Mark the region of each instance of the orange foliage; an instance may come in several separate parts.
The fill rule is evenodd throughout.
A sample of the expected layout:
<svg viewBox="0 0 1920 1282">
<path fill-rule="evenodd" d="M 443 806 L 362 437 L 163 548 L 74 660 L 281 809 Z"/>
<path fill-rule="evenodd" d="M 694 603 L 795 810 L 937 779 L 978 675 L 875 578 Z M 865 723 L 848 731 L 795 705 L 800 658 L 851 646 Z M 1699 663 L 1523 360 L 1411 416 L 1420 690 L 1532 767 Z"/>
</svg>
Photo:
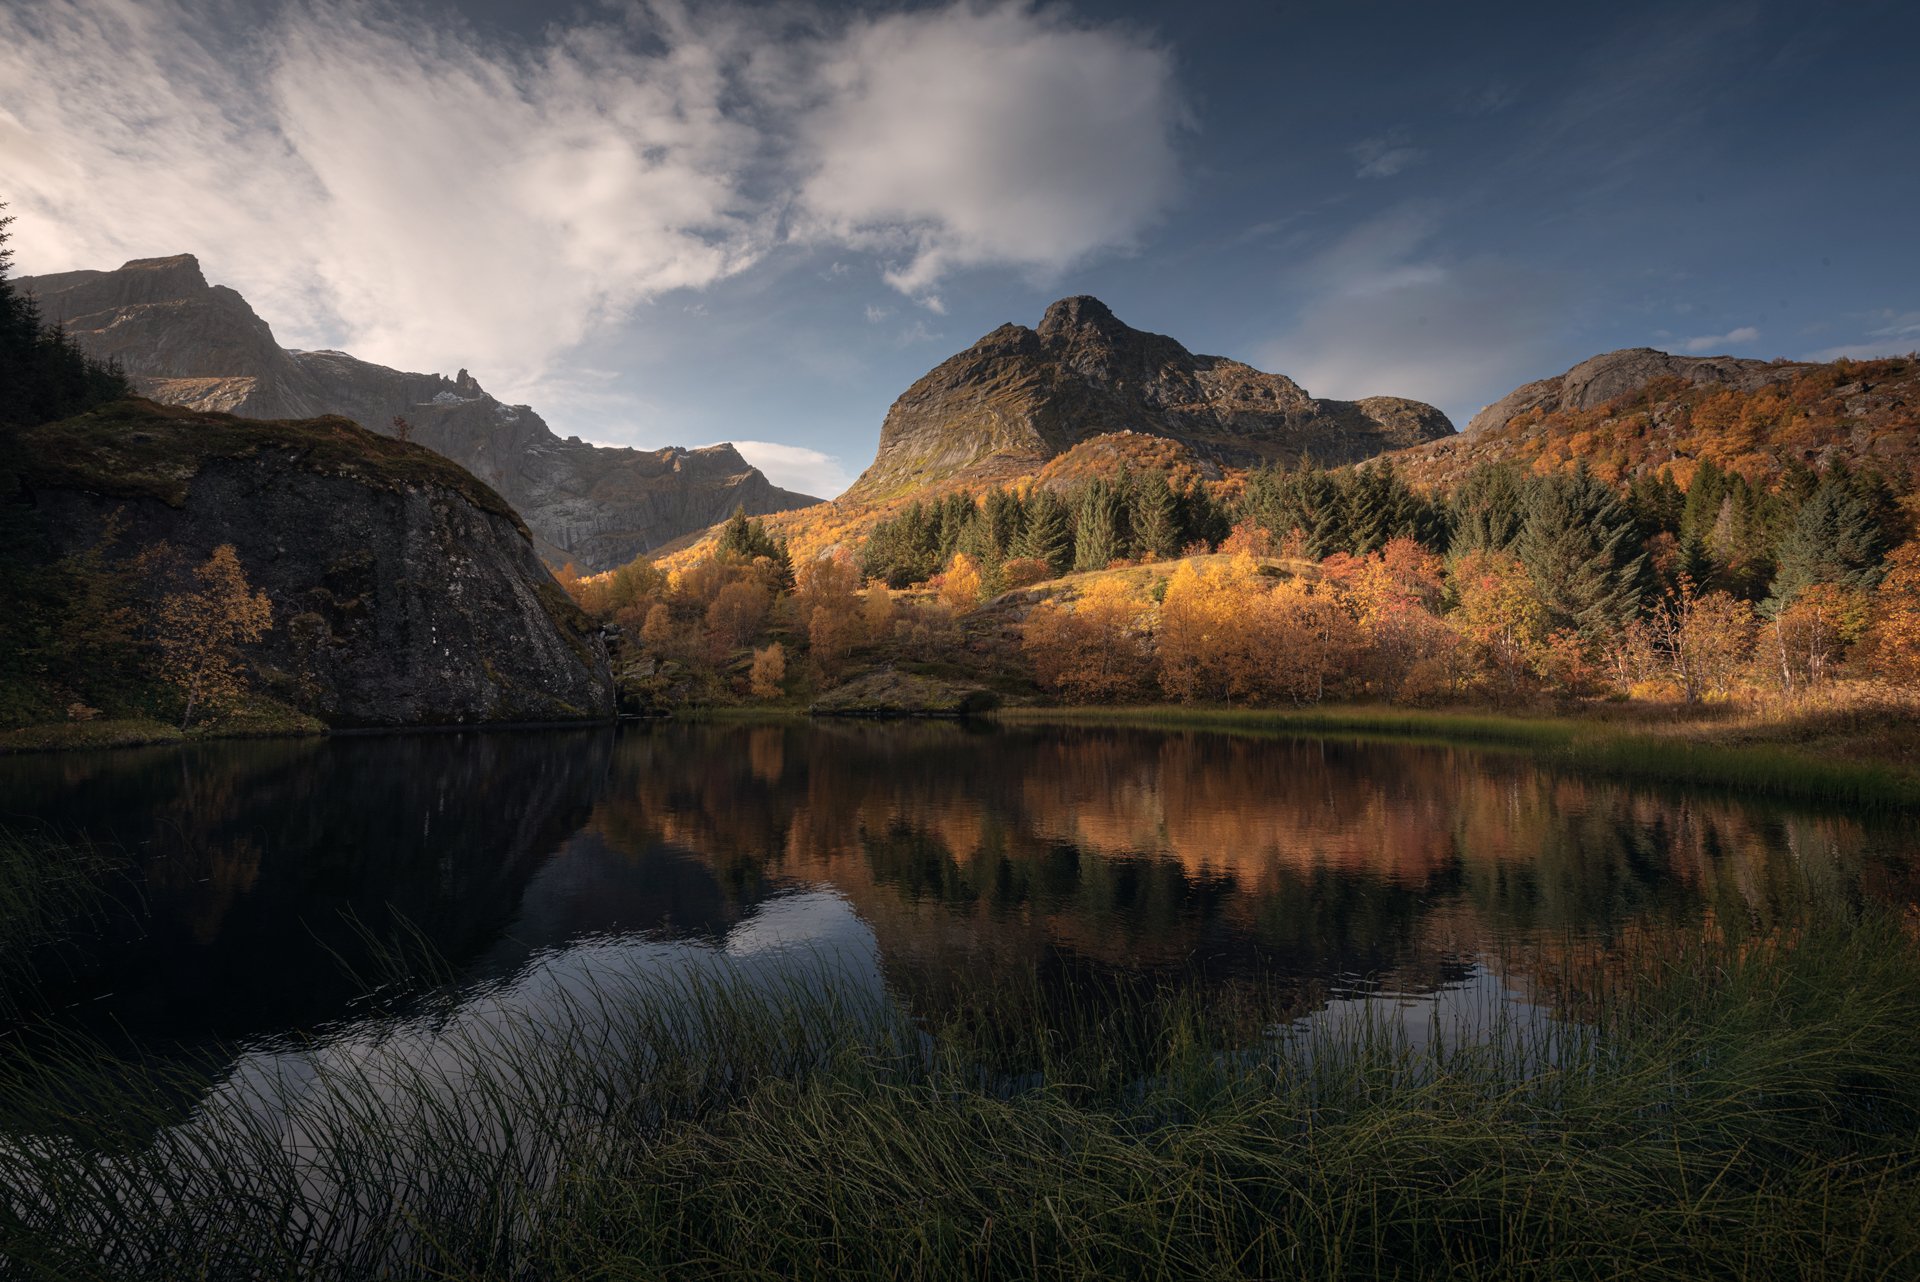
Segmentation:
<svg viewBox="0 0 1920 1282">
<path fill-rule="evenodd" d="M 1030 613 L 1023 628 L 1022 647 L 1040 684 L 1071 699 L 1086 701 L 1112 701 L 1139 689 L 1148 668 L 1140 631 L 1144 607 L 1121 578 L 1095 579 L 1070 610 L 1052 601 L 1043 602 Z"/>
<path fill-rule="evenodd" d="M 1887 560 L 1888 570 L 1873 599 L 1871 619 L 1864 648 L 1869 672 L 1885 680 L 1920 688 L 1920 541 L 1909 541 L 1896 548 Z"/>
<path fill-rule="evenodd" d="M 183 729 L 190 724 L 196 711 L 205 706 L 220 708 L 231 704 L 244 692 L 245 683 L 237 646 L 260 639 L 272 626 L 271 604 L 265 594 L 253 591 L 232 544 L 221 544 L 191 573 L 201 586 L 199 591 L 175 593 L 162 600 L 157 617 L 158 646 L 163 660 L 162 676 L 184 695 Z"/>
<path fill-rule="evenodd" d="M 938 576 L 933 584 L 942 603 L 955 612 L 965 612 L 977 605 L 982 592 L 983 576 L 978 562 L 967 553 L 956 553 L 945 572 Z"/>
</svg>

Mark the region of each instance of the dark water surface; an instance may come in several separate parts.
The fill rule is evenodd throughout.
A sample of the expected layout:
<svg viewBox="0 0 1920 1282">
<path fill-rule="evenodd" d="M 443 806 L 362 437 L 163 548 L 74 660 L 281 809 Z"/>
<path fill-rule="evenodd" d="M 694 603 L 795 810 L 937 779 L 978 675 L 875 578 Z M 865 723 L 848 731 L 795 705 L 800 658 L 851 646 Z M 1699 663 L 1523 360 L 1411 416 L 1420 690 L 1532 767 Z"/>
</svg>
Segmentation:
<svg viewBox="0 0 1920 1282">
<path fill-rule="evenodd" d="M 88 1031 L 149 1046 L 268 1045 L 283 1034 L 348 1030 L 372 1016 L 365 993 L 398 949 L 437 954 L 461 984 L 499 986 L 542 968 L 643 967 L 681 956 L 757 956 L 782 947 L 827 950 L 900 993 L 1004 977 L 1119 976 L 1226 984 L 1251 976 L 1298 987 L 1302 1010 L 1382 993 L 1413 1002 L 1479 985 L 1534 1002 L 1566 952 L 1720 919 L 1770 925 L 1838 901 L 1920 898 L 1920 837 L 1904 822 L 1568 778 L 1514 757 L 1441 747 L 1114 730 L 969 728 L 950 724 L 722 726 L 664 725 L 586 731 L 448 734 L 236 743 L 0 760 L 0 822 L 84 836 L 131 861 L 112 889 L 122 906 L 39 975 L 36 1006 Z"/>
</svg>

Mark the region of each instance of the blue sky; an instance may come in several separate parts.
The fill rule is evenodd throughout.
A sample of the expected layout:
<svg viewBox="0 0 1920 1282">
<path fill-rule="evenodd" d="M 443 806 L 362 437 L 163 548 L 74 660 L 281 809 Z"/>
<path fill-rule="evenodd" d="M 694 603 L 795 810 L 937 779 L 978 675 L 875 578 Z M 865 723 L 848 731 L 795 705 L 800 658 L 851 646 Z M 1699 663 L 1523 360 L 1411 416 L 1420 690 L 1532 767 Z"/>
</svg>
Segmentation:
<svg viewBox="0 0 1920 1282">
<path fill-rule="evenodd" d="M 1132 324 L 1296 378 L 1317 396 L 1405 395 L 1437 403 L 1458 421 L 1517 384 L 1618 346 L 1795 358 L 1920 349 L 1920 90 L 1910 69 L 1920 12 L 1912 3 L 1549 6 L 1396 4 L 962 5 L 434 5 L 48 0 L 0 11 L 0 194 L 12 202 L 22 272 L 114 265 L 128 257 L 186 251 L 251 299 L 289 346 L 336 346 L 393 366 L 471 372 L 501 397 L 534 404 L 561 433 L 645 447 L 736 439 L 781 482 L 830 495 L 869 460 L 887 406 L 913 379 L 1005 320 L 1033 324 L 1053 297 L 1096 293 Z"/>
</svg>

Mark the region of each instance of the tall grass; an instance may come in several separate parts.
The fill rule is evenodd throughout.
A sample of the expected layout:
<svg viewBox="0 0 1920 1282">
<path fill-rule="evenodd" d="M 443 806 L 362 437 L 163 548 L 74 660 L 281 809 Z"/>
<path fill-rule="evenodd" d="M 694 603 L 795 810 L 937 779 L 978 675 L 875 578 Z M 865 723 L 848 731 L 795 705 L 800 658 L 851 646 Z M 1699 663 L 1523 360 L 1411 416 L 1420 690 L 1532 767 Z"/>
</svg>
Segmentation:
<svg viewBox="0 0 1920 1282">
<path fill-rule="evenodd" d="M 126 909 L 134 889 L 124 856 L 82 838 L 69 839 L 47 830 L 0 827 L 0 1023 L 24 1015 L 48 977 L 47 970 L 70 964 L 72 950 Z"/>
<path fill-rule="evenodd" d="M 1384 1022 L 1297 1021 L 1261 990 L 1068 995 L 1031 989 L 954 991 L 935 1020 L 911 1021 L 887 994 L 804 968 L 794 983 L 722 970 L 667 983 L 581 990 L 537 1020 L 475 1018 L 477 1000 L 420 1012 L 402 1054 L 382 1052 L 397 1035 L 281 1053 L 220 1075 L 103 1062 L 92 1049 L 0 1061 L 0 1114 L 11 1137 L 0 1163 L 0 1252 L 20 1277 L 1122 1277 L 1910 1277 L 1920 1257 L 1920 958 L 1908 922 L 1876 912 L 1795 933 L 1644 942 L 1559 980 L 1592 998 L 1596 1019 L 1541 1041 L 1507 1025 L 1414 1045 Z"/>
</svg>

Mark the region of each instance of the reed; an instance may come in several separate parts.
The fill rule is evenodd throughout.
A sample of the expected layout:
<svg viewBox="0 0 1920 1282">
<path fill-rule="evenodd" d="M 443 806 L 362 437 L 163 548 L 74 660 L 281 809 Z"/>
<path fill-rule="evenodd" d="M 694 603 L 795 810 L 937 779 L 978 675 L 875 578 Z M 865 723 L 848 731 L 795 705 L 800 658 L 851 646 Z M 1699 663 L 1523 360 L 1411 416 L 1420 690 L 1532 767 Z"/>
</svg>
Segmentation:
<svg viewBox="0 0 1920 1282">
<path fill-rule="evenodd" d="M 1788 932 L 1713 931 L 1624 942 L 1531 978 L 1543 990 L 1580 993 L 1587 1019 L 1540 1026 L 1504 1016 L 1466 1036 L 1413 1040 L 1385 1020 L 1302 1018 L 1279 990 L 1122 986 L 953 988 L 934 1014 L 911 1019 L 897 996 L 843 981 L 824 962 L 753 974 L 725 969 L 660 981 L 570 988 L 539 1020 L 487 1018 L 488 992 L 425 1007 L 379 1038 L 253 1053 L 238 1066 L 130 1064 L 80 1044 L 0 1056 L 0 1251 L 16 1277 L 816 1277 L 1835 1278 L 1909 1276 L 1920 1253 L 1920 957 L 1909 921 L 1877 909 Z"/>
</svg>

